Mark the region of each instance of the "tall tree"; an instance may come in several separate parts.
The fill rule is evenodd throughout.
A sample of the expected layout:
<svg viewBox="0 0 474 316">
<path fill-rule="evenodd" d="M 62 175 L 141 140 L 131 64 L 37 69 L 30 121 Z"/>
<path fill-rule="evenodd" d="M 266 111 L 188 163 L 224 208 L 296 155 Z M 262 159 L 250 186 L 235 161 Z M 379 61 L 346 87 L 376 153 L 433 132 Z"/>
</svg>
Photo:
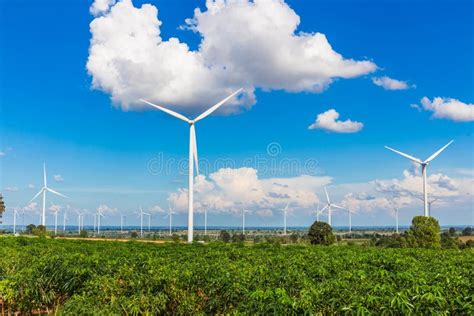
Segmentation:
<svg viewBox="0 0 474 316">
<path fill-rule="evenodd" d="M 2 216 L 5 211 L 5 204 L 3 200 L 3 197 L 0 193 L 0 223 L 2 223 Z"/>
</svg>

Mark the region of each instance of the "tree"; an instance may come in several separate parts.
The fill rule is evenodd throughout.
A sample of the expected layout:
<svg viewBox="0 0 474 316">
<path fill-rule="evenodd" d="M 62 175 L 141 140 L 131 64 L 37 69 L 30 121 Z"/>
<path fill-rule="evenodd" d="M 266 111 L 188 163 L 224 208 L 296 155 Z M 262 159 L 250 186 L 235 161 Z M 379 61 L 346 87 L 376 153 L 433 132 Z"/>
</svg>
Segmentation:
<svg viewBox="0 0 474 316">
<path fill-rule="evenodd" d="M 454 227 L 450 227 L 448 233 L 449 231 L 449 235 L 452 237 L 456 235 L 456 229 Z"/>
<path fill-rule="evenodd" d="M 335 237 L 332 231 L 332 227 L 328 224 L 324 222 L 315 221 L 311 226 L 308 233 L 308 237 L 310 241 L 311 244 L 318 244 L 329 245 L 335 242 Z"/>
<path fill-rule="evenodd" d="M 232 242 L 244 242 L 245 240 L 245 236 L 241 233 L 237 233 L 232 235 Z"/>
<path fill-rule="evenodd" d="M 5 204 L 3 200 L 3 197 L 0 193 L 0 223 L 2 223 L 2 216 L 5 211 Z"/>
<path fill-rule="evenodd" d="M 407 234 L 409 244 L 413 247 L 430 248 L 438 248 L 441 246 L 440 241 L 440 227 L 438 222 L 435 218 L 431 217 L 419 216 L 415 216 L 412 220 L 412 224 Z"/>
<path fill-rule="evenodd" d="M 36 228 L 36 225 L 32 224 L 30 224 L 26 226 L 26 233 L 29 234 L 33 234 L 33 232 Z"/>
<path fill-rule="evenodd" d="M 225 230 L 221 230 L 219 236 L 219 237 L 223 242 L 228 243 L 231 239 L 231 237 L 229 233 Z"/>
<path fill-rule="evenodd" d="M 473 229 L 470 227 L 465 227 L 462 232 L 462 236 L 471 236 L 473 232 L 472 233 Z"/>
</svg>

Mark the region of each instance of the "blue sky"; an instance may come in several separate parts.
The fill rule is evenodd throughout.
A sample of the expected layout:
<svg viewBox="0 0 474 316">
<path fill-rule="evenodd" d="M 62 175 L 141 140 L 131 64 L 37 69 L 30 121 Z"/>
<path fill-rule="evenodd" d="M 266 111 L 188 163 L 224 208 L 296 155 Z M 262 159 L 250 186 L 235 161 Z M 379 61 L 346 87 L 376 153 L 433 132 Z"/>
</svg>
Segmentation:
<svg viewBox="0 0 474 316">
<path fill-rule="evenodd" d="M 323 33 L 334 50 L 346 59 L 367 60 L 378 66 L 375 72 L 361 74 L 350 79 L 337 78 L 320 93 L 306 91 L 290 92 L 285 89 L 263 89 L 255 84 L 256 103 L 250 108 L 230 115 L 216 114 L 197 125 L 199 156 L 214 165 L 217 159 L 233 159 L 235 168 L 243 167 L 244 160 L 258 156 L 269 160 L 294 159 L 302 164 L 309 160 L 317 161 L 317 169 L 268 170 L 259 169 L 259 179 L 292 178 L 307 174 L 316 177 L 331 176 L 330 188 L 335 200 L 342 202 L 347 193 L 362 195 L 373 189 L 369 183 L 377 179 L 389 182 L 393 179 L 404 180 L 403 170 L 412 168 L 408 161 L 384 149 L 388 145 L 424 159 L 451 139 L 456 141 L 429 166 L 429 173 L 447 176 L 459 187 L 446 195 L 435 216 L 444 224 L 473 224 L 474 209 L 469 190 L 458 188 L 472 183 L 474 166 L 473 122 L 433 117 L 434 112 L 410 107 L 425 97 L 431 100 L 436 97 L 452 98 L 472 108 L 473 96 L 473 9 L 470 1 L 285 1 L 301 20 L 296 32 Z M 0 77 L 1 81 L 0 118 L 0 185 L 8 206 L 25 206 L 40 187 L 43 161 L 47 164 L 50 186 L 68 195 L 70 199 L 50 198 L 48 202 L 93 211 L 101 204 L 131 214 L 140 205 L 166 207 L 169 194 L 186 187 L 187 176 L 174 168 L 168 173 L 152 174 L 148 169 L 150 160 L 159 157 L 178 160 L 187 158 L 187 129 L 185 124 L 156 111 L 136 110 L 123 111 L 118 102 L 112 102 L 106 89 L 92 89 L 92 76 L 87 68 L 91 35 L 89 25 L 95 17 L 89 12 L 90 1 L 28 1 L 0 3 Z M 157 7 L 162 40 L 174 37 L 189 45 L 189 50 L 198 50 L 202 36 L 182 27 L 198 6 L 205 13 L 205 1 L 136 1 L 132 4 L 138 9 L 145 2 Z M 354 133 L 340 133 L 319 129 L 308 129 L 318 114 L 334 109 L 345 119 L 364 123 L 362 130 Z M 390 213 L 382 207 L 361 211 L 352 219 L 355 225 L 393 223 Z M 281 219 L 274 203 L 271 216 L 264 212 L 247 217 L 249 225 L 279 225 Z M 296 202 L 289 225 L 308 225 L 312 219 L 307 201 L 301 205 Z M 240 225 L 234 211 L 215 210 L 209 221 L 210 225 Z M 408 90 L 388 90 L 374 84 L 371 78 L 384 76 L 407 82 Z M 420 203 L 412 201 L 401 216 L 401 224 L 407 224 L 412 216 L 422 208 Z M 282 152 L 269 158 L 267 145 L 277 143 Z M 177 100 L 176 109 L 186 114 L 200 112 L 192 107 L 182 108 Z M 104 223 L 118 223 L 118 215 L 111 213 Z M 345 216 L 336 215 L 335 225 L 346 225 Z M 185 214 L 176 216 L 176 224 L 185 224 Z M 156 224 L 166 224 L 162 216 L 157 216 Z M 54 182 L 53 175 L 61 175 L 64 181 Z M 323 191 L 319 188 L 315 193 L 323 201 Z M 37 215 L 29 212 L 30 221 L 36 221 Z M 218 172 L 214 166 L 207 173 Z M 11 219 L 6 213 L 5 223 Z M 32 183 L 36 189 L 27 188 Z"/>
</svg>

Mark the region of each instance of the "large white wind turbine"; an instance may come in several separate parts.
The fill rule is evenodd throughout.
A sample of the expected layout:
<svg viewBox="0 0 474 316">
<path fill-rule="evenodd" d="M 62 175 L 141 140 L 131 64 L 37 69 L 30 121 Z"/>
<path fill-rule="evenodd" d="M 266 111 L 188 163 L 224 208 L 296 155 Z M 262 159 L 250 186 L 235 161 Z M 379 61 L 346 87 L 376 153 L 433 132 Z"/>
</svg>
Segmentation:
<svg viewBox="0 0 474 316">
<path fill-rule="evenodd" d="M 190 128 L 189 145 L 189 170 L 188 205 L 188 242 L 193 242 L 193 199 L 194 163 L 196 167 L 196 172 L 199 173 L 198 166 L 198 155 L 196 137 L 195 127 L 195 123 L 203 119 L 212 113 L 225 103 L 238 94 L 243 89 L 239 89 L 198 116 L 193 120 L 186 117 L 178 113 L 163 107 L 154 104 L 145 100 L 139 100 L 150 105 L 166 113 L 184 121 L 188 123 Z"/>
<path fill-rule="evenodd" d="M 30 203 L 34 200 L 40 195 L 42 194 L 43 196 L 42 206 L 41 225 L 46 226 L 45 220 L 46 210 L 46 192 L 48 191 L 52 193 L 62 197 L 67 198 L 66 196 L 50 188 L 48 188 L 47 183 L 46 171 L 45 164 L 43 164 L 44 178 L 44 185 L 37 194 L 33 197 L 29 203 Z"/>
<path fill-rule="evenodd" d="M 323 212 L 326 210 L 328 211 L 328 223 L 331 227 L 332 223 L 332 207 L 339 209 L 345 210 L 346 209 L 333 203 L 331 203 L 326 187 L 323 189 L 325 190 L 325 194 L 327 199 L 327 203 L 325 207 L 320 211 Z"/>
<path fill-rule="evenodd" d="M 435 158 L 454 141 L 452 139 L 451 141 L 434 153 L 424 161 L 394 149 L 387 146 L 385 148 L 394 152 L 420 165 L 422 169 L 423 187 L 424 214 L 426 217 L 430 216 L 428 203 L 427 182 L 427 167 L 431 161 Z"/>
</svg>

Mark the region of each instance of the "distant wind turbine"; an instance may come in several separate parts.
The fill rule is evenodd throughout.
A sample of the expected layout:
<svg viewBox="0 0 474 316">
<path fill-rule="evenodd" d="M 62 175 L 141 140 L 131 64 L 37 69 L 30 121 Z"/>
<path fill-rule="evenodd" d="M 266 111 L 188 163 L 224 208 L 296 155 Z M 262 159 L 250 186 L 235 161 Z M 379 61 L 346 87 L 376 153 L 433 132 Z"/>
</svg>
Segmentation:
<svg viewBox="0 0 474 316">
<path fill-rule="evenodd" d="M 242 234 L 246 235 L 245 234 L 245 215 L 246 213 L 250 213 L 252 211 L 248 210 L 245 210 L 245 208 L 242 212 Z"/>
<path fill-rule="evenodd" d="M 399 210 L 398 206 L 395 207 L 395 211 L 396 227 L 396 232 L 398 235 L 399 231 Z"/>
<path fill-rule="evenodd" d="M 434 153 L 424 161 L 394 149 L 387 146 L 385 148 L 394 152 L 420 165 L 422 169 L 423 187 L 424 214 L 425 217 L 431 216 L 429 212 L 428 202 L 427 181 L 427 168 L 430 162 L 435 158 L 453 142 L 453 139 L 451 141 Z"/>
<path fill-rule="evenodd" d="M 203 119 L 212 113 L 225 103 L 242 91 L 242 89 L 239 89 L 204 112 L 198 116 L 193 120 L 186 117 L 178 113 L 163 107 L 154 104 L 142 99 L 140 101 L 148 104 L 168 114 L 184 121 L 188 123 L 190 128 L 189 145 L 189 171 L 188 206 L 188 242 L 193 242 L 193 195 L 194 187 L 193 189 L 194 181 L 194 163 L 196 166 L 196 170 L 199 174 L 198 165 L 198 156 L 196 136 L 195 127 L 195 123 Z"/>
<path fill-rule="evenodd" d="M 103 218 L 104 217 L 103 213 L 99 210 L 97 210 L 97 213 L 95 215 L 97 219 L 97 234 L 100 235 L 101 218 L 101 217 Z"/>
<path fill-rule="evenodd" d="M 30 203 L 35 200 L 38 196 L 42 194 L 43 195 L 42 208 L 41 221 L 41 225 L 46 226 L 45 220 L 46 214 L 46 192 L 48 191 L 54 194 L 62 197 L 67 198 L 66 196 L 48 187 L 47 184 L 46 169 L 45 164 L 43 164 L 44 178 L 44 184 L 43 186 L 37 194 L 33 197 L 29 203 Z"/>
<path fill-rule="evenodd" d="M 319 216 L 324 213 L 322 212 L 324 211 L 320 210 L 320 205 L 318 202 L 317 207 L 317 209 L 315 213 L 316 213 L 316 219 L 319 223 Z"/>
<path fill-rule="evenodd" d="M 124 220 L 126 217 L 126 215 L 122 213 L 121 212 L 120 219 L 120 225 L 121 233 L 123 233 Z"/>
<path fill-rule="evenodd" d="M 17 208 L 16 207 L 13 211 L 13 235 L 16 235 L 16 220 L 17 216 L 19 216 Z"/>
<path fill-rule="evenodd" d="M 67 210 L 66 210 L 63 215 L 63 231 L 66 231 L 66 227 L 67 215 Z"/>
<path fill-rule="evenodd" d="M 143 234 L 143 217 L 144 215 L 148 215 L 149 216 L 150 214 L 143 211 L 142 207 L 141 206 L 139 207 L 140 211 L 139 215 L 140 219 L 140 235 L 142 238 Z"/>
<path fill-rule="evenodd" d="M 287 233 L 287 214 L 289 205 L 289 201 L 286 206 L 284 207 L 286 208 L 280 209 L 283 213 L 284 219 L 284 233 L 282 234 L 286 235 Z"/>
<path fill-rule="evenodd" d="M 325 207 L 320 211 L 323 212 L 326 210 L 328 211 L 328 223 L 331 227 L 332 225 L 332 207 L 343 210 L 345 210 L 346 209 L 333 203 L 331 203 L 328 192 L 326 187 L 323 189 L 325 190 L 325 194 L 327 199 L 327 203 Z"/>
<path fill-rule="evenodd" d="M 166 218 L 167 216 L 169 219 L 169 235 L 172 235 L 172 215 L 177 213 L 172 211 L 170 204 L 168 205 L 169 210 L 168 214 L 164 217 Z"/>
<path fill-rule="evenodd" d="M 59 209 L 56 209 L 51 212 L 55 215 L 55 221 L 54 232 L 55 236 L 57 234 L 57 230 L 58 218 Z"/>
</svg>

